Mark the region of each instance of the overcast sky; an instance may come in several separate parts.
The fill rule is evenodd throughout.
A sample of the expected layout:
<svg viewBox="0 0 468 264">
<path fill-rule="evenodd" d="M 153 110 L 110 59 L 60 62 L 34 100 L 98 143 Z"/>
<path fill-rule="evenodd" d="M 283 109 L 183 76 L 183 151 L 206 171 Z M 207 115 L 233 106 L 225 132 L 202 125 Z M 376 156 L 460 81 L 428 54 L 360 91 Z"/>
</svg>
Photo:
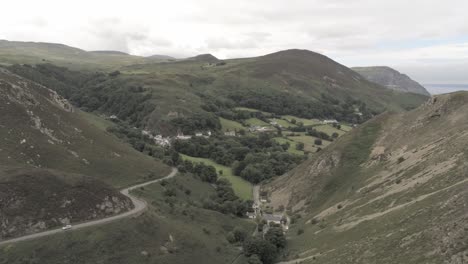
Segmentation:
<svg viewBox="0 0 468 264">
<path fill-rule="evenodd" d="M 54 0 L 15 0 L 2 3 L 2 14 L 0 18 L 0 39 L 62 43 L 88 50 L 118 50 L 137 55 L 163 54 L 182 57 L 203 53 L 211 53 L 220 58 L 227 58 L 257 56 L 280 50 L 294 48 L 307 49 L 322 53 L 347 66 L 388 65 L 408 74 L 421 83 L 468 83 L 468 0 L 271 0 L 239 0 L 233 1 L 211 0 L 126 0 L 99 0 L 62 1 Z"/>
</svg>

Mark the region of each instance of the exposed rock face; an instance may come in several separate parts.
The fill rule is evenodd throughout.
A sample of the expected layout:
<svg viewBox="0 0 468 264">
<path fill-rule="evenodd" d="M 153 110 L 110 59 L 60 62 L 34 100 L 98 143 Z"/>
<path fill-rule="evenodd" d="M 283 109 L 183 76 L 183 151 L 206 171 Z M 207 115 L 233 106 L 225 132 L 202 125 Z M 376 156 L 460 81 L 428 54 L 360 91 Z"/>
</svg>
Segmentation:
<svg viewBox="0 0 468 264">
<path fill-rule="evenodd" d="M 69 175 L 64 176 L 47 170 L 26 170 L 28 171 L 9 172 L 10 176 L 4 179 L 0 179 L 0 239 L 34 233 L 61 226 L 67 224 L 101 218 L 130 210 L 133 206 L 129 199 L 110 187 L 98 181 L 83 176 Z"/>
<path fill-rule="evenodd" d="M 377 66 L 373 67 L 356 67 L 352 69 L 360 74 L 368 80 L 386 87 L 390 89 L 400 91 L 420 94 L 430 96 L 430 93 L 421 85 L 406 75 L 399 72 L 389 67 L 383 66 Z"/>
</svg>

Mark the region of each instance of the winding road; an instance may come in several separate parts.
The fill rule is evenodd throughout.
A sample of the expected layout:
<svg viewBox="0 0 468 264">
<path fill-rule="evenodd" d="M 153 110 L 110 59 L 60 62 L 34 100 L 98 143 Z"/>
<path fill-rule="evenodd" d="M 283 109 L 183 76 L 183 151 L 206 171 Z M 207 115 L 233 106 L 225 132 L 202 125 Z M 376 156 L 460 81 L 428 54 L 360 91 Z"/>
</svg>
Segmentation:
<svg viewBox="0 0 468 264">
<path fill-rule="evenodd" d="M 146 201 L 138 199 L 138 198 L 130 194 L 130 191 L 142 187 L 168 179 L 174 177 L 178 172 L 177 168 L 172 168 L 172 171 L 165 177 L 153 180 L 129 187 L 120 191 L 124 195 L 128 197 L 132 202 L 134 206 L 132 210 L 116 215 L 105 218 L 94 220 L 87 222 L 80 223 L 75 225 L 70 229 L 65 231 L 60 228 L 55 229 L 33 234 L 23 236 L 7 240 L 0 241 L 0 246 L 2 245 L 14 243 L 38 238 L 53 235 L 58 233 L 69 232 L 75 230 L 81 229 L 87 227 L 99 225 L 104 224 L 121 219 L 133 216 L 140 213 L 146 209 L 147 205 Z"/>
</svg>

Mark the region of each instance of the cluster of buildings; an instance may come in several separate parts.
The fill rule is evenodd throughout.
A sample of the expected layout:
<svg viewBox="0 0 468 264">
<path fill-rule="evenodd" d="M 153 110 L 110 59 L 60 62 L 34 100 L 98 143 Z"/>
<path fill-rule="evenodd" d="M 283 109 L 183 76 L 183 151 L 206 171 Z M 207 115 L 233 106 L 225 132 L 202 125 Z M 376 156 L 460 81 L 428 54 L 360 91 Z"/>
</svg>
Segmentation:
<svg viewBox="0 0 468 264">
<path fill-rule="evenodd" d="M 190 135 L 185 135 L 182 133 L 178 133 L 176 136 L 172 137 L 164 137 L 161 135 L 153 135 L 150 131 L 144 130 L 141 133 L 151 139 L 154 140 L 155 144 L 165 147 L 166 146 L 170 146 L 172 141 L 175 140 L 187 140 L 192 138 L 194 136 Z M 203 137 L 208 138 L 212 135 L 212 131 L 208 131 L 204 132 L 199 132 L 195 133 L 194 137 Z"/>
<path fill-rule="evenodd" d="M 277 130 L 271 127 L 267 127 L 254 125 L 255 126 L 250 126 L 249 129 L 250 132 L 272 132 Z"/>
<path fill-rule="evenodd" d="M 335 119 L 331 119 L 329 120 L 323 120 L 322 123 L 325 124 L 338 124 L 339 122 Z"/>
</svg>

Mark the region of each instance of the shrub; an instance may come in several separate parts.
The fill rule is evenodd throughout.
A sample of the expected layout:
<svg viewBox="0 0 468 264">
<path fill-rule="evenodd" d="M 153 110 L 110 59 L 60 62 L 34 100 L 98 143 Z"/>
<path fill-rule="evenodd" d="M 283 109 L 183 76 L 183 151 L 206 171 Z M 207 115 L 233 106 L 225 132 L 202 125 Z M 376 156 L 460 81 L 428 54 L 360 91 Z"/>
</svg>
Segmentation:
<svg viewBox="0 0 468 264">
<path fill-rule="evenodd" d="M 300 150 L 300 151 L 304 150 L 304 143 L 300 142 L 296 144 L 296 150 Z"/>
</svg>

